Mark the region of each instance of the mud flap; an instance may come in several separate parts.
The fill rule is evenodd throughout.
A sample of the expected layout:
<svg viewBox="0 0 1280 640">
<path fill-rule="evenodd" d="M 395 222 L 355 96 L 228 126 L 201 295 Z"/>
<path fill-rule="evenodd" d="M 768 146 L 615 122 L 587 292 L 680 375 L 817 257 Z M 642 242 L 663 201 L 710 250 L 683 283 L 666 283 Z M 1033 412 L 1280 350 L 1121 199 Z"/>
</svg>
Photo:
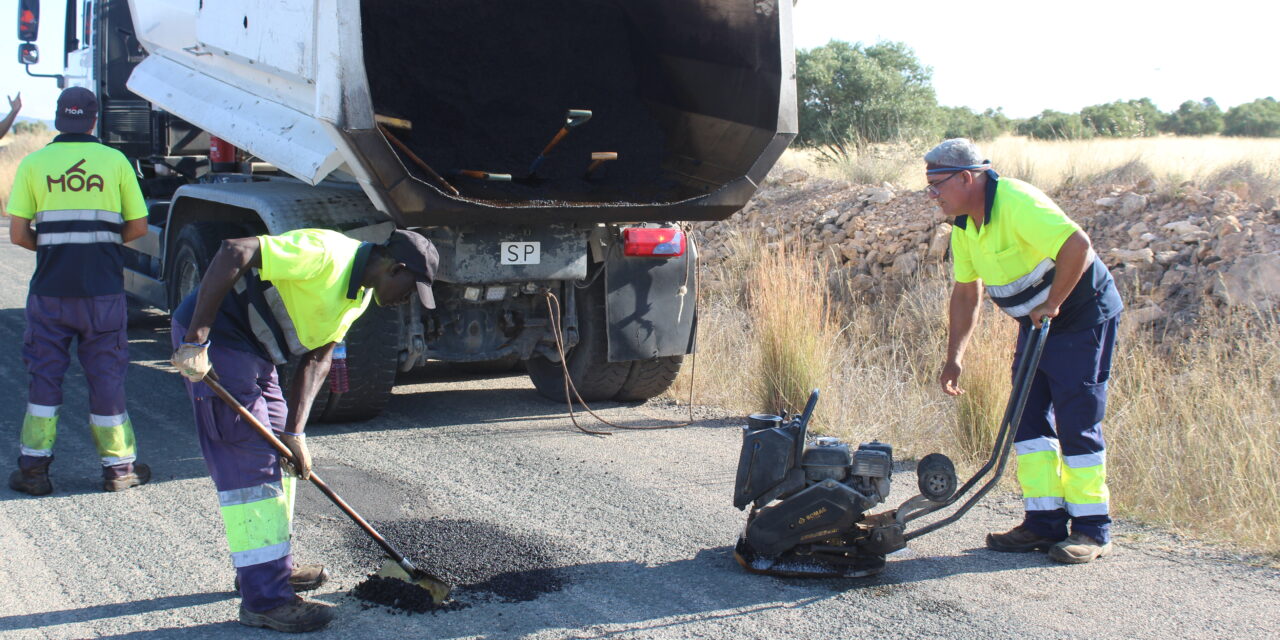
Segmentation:
<svg viewBox="0 0 1280 640">
<path fill-rule="evenodd" d="M 609 251 L 606 260 L 606 308 L 608 331 L 608 360 L 612 362 L 647 360 L 658 357 L 685 355 L 694 351 L 696 331 L 696 283 L 697 253 L 695 245 L 690 238 L 685 255 L 676 258 L 662 259 L 623 256 L 619 247 Z"/>
</svg>

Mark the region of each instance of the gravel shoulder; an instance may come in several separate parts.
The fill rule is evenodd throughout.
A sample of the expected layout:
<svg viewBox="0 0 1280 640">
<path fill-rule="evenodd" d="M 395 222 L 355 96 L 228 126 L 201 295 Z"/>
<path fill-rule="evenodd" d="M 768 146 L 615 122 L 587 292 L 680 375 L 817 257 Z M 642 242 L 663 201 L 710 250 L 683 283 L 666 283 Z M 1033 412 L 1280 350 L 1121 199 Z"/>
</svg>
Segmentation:
<svg viewBox="0 0 1280 640">
<path fill-rule="evenodd" d="M 731 547 L 745 518 L 729 501 L 740 438 L 735 420 L 704 411 L 693 427 L 592 437 L 576 432 L 562 408 L 539 398 L 525 376 L 461 377 L 435 367 L 402 379 L 385 415 L 365 423 L 316 427 L 308 431 L 319 474 L 413 558 L 458 582 L 462 610 L 410 616 L 354 599 L 347 593 L 380 563 L 375 547 L 312 487 L 300 490 L 295 519 L 295 557 L 328 565 L 335 578 L 315 595 L 339 606 L 338 619 L 316 638 L 419 637 L 458 638 L 779 638 L 1274 637 L 1280 635 L 1280 572 L 1236 561 L 1228 554 L 1151 529 L 1119 522 L 1115 555 L 1088 566 L 1058 566 L 1040 554 L 997 554 L 981 548 L 985 531 L 1010 527 L 1018 518 L 1019 501 L 1011 494 L 991 496 L 957 524 L 916 540 L 877 577 L 854 580 L 780 579 L 748 575 L 732 561 Z M 130 330 L 129 406 L 143 459 L 156 471 L 152 484 L 116 496 L 97 489 L 98 468 L 88 429 L 84 379 L 77 364 L 69 374 L 53 473 L 56 494 L 39 500 L 0 488 L 0 638 L 157 637 L 269 637 L 269 632 L 247 631 L 234 622 L 237 604 L 213 488 L 196 443 L 190 409 L 176 375 L 168 370 L 167 323 L 163 316 L 142 316 Z M 20 354 L 25 292 L 34 254 L 6 245 L 0 254 L 0 378 L 15 391 L 27 386 Z M 661 405 L 604 405 L 597 410 L 615 423 L 679 420 L 686 416 Z M 16 457 L 23 398 L 15 395 L 4 418 L 11 462 Z M 895 474 L 893 506 L 915 489 L 911 472 Z"/>
</svg>

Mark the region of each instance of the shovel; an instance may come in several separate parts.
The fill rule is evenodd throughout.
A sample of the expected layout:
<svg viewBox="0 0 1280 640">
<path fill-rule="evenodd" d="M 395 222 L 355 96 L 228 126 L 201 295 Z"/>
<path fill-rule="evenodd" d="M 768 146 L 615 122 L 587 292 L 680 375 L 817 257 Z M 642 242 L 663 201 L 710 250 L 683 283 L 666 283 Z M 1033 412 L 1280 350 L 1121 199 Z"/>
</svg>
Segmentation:
<svg viewBox="0 0 1280 640">
<path fill-rule="evenodd" d="M 393 546 L 335 492 L 313 471 L 310 475 L 310 480 L 327 497 L 368 534 L 390 557 L 376 574 L 381 577 L 398 579 L 426 590 L 436 604 L 446 603 L 452 588 L 442 580 L 426 571 L 418 568 Z M 293 461 L 292 453 L 276 436 L 219 384 L 215 373 L 211 370 L 203 380 L 223 401 L 233 408 L 292 465 Z"/>
<path fill-rule="evenodd" d="M 592 111 L 583 109 L 569 109 L 566 114 L 565 123 L 562 127 L 534 160 L 530 166 L 526 180 L 532 180 L 540 166 L 545 161 L 547 154 L 563 140 L 570 130 L 590 120 L 592 116 Z"/>
</svg>

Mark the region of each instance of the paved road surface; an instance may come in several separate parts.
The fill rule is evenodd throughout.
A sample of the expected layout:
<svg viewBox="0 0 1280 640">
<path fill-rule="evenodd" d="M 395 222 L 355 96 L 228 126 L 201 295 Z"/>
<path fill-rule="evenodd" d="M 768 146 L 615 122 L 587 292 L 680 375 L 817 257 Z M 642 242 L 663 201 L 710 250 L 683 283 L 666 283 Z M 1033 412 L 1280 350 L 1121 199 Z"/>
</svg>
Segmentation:
<svg viewBox="0 0 1280 640">
<path fill-rule="evenodd" d="M 321 474 L 412 556 L 458 580 L 465 609 L 432 615 L 403 615 L 353 599 L 347 592 L 379 564 L 374 547 L 310 486 L 299 497 L 295 530 L 296 557 L 329 565 L 335 577 L 316 596 L 339 606 L 336 623 L 314 637 L 653 638 L 1057 638 L 1280 637 L 1280 572 L 1235 564 L 1210 549 L 1181 553 L 1182 543 L 1158 532 L 1121 524 L 1116 555 L 1088 566 L 1057 566 L 1042 555 L 997 554 L 981 549 L 983 532 L 1013 524 L 1019 509 L 1014 495 L 989 499 L 958 524 L 917 540 L 878 577 L 849 581 L 779 579 L 747 575 L 733 563 L 729 550 L 744 517 L 729 504 L 739 436 L 732 420 L 711 420 L 680 430 L 589 437 L 575 432 L 561 408 L 538 398 L 522 374 L 485 379 L 451 377 L 441 368 L 404 380 L 385 415 L 368 423 L 312 428 L 310 442 Z M 176 376 L 167 369 L 167 322 L 157 315 L 131 328 L 130 409 L 144 459 L 156 470 L 151 485 L 119 495 L 103 494 L 86 421 L 86 395 L 78 364 L 70 374 L 53 472 L 56 494 L 38 500 L 0 488 L 0 637 L 272 637 L 272 632 L 246 630 L 234 622 L 237 606 L 214 493 L 194 437 L 190 410 Z M 15 459 L 26 384 L 19 348 L 23 330 L 22 307 L 34 254 L 0 245 L 0 379 L 12 395 L 3 412 L 5 460 Z M 616 422 L 671 418 L 661 407 L 608 406 L 603 412 Z M 895 477 L 893 504 L 905 498 L 915 479 L 907 471 Z"/>
</svg>

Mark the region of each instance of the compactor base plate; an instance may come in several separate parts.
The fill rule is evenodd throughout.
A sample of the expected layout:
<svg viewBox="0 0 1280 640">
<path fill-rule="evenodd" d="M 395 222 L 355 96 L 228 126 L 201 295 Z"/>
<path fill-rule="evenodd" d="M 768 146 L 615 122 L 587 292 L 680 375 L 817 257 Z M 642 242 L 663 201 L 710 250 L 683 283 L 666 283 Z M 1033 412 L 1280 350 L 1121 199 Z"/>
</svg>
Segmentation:
<svg viewBox="0 0 1280 640">
<path fill-rule="evenodd" d="M 872 576 L 881 572 L 886 564 L 884 555 L 869 555 L 865 554 L 854 557 L 842 556 L 838 558 L 821 554 L 802 555 L 792 552 L 787 552 L 777 556 L 771 556 L 757 553 L 744 538 L 740 536 L 734 550 L 734 557 L 743 568 L 752 573 L 788 577 L 831 578 L 852 578 Z"/>
</svg>

